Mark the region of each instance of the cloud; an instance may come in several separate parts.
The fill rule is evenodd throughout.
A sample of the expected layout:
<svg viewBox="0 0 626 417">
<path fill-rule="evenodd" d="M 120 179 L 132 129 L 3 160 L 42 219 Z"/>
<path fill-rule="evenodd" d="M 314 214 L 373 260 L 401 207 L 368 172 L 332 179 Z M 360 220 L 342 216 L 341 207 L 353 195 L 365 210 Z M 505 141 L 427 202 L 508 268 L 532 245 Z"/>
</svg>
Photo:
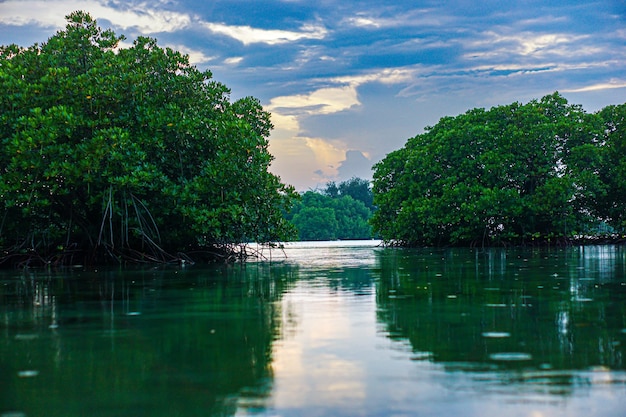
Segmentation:
<svg viewBox="0 0 626 417">
<path fill-rule="evenodd" d="M 272 120 L 276 127 L 271 135 L 269 150 L 275 158 L 270 168 L 272 172 L 284 178 L 288 176 L 291 184 L 299 190 L 305 190 L 310 187 L 322 185 L 336 177 L 338 167 L 346 158 L 346 145 L 340 141 L 333 141 L 322 138 L 303 136 L 301 127 L 297 117 L 290 115 L 283 115 L 279 113 L 272 113 Z"/>
<path fill-rule="evenodd" d="M 29 24 L 35 24 L 50 27 L 63 27 L 65 23 L 65 15 L 74 10 L 86 10 L 96 19 L 105 19 L 121 29 L 134 29 L 143 34 L 151 34 L 167 32 L 174 32 L 193 27 L 202 27 L 213 33 L 224 35 L 237 40 L 246 45 L 260 43 L 275 45 L 307 39 L 323 39 L 328 33 L 327 29 L 321 25 L 311 24 L 302 24 L 297 31 L 270 29 L 260 29 L 245 25 L 230 25 L 223 23 L 216 23 L 205 21 L 196 16 L 187 13 L 159 8 L 158 4 L 150 4 L 143 2 L 121 2 L 117 1 L 107 2 L 95 0 L 74 1 L 64 0 L 29 0 L 23 1 L 9 0 L 0 3 L 2 11 L 0 15 L 0 23 L 17 26 Z"/>
<path fill-rule="evenodd" d="M 332 176 L 336 175 L 338 166 L 341 161 L 345 159 L 346 149 L 341 147 L 326 140 L 319 138 L 302 138 L 306 146 L 313 151 L 317 164 L 320 168 L 320 171 L 324 173 L 325 176 Z"/>
<path fill-rule="evenodd" d="M 291 182 L 299 191 L 310 187 L 311 183 L 320 186 L 332 180 L 346 180 L 356 175 L 365 178 L 370 178 L 372 162 L 366 152 L 359 149 L 359 144 L 349 144 L 340 137 L 333 139 L 307 134 L 302 127 L 302 122 L 313 117 L 322 117 L 354 110 L 362 105 L 358 97 L 358 89 L 369 83 L 376 83 L 384 85 L 403 84 L 415 79 L 421 68 L 397 68 L 383 69 L 362 74 L 348 75 L 317 80 L 319 84 L 326 85 L 308 93 L 273 97 L 265 108 L 272 113 L 272 121 L 275 126 L 270 138 L 270 150 L 276 158 L 272 166 L 272 171 L 282 177 L 289 176 Z"/>
<path fill-rule="evenodd" d="M 589 35 L 577 35 L 562 33 L 544 33 L 524 32 L 511 35 L 492 31 L 488 31 L 480 34 L 478 38 L 460 42 L 467 51 L 463 56 L 475 58 L 492 59 L 500 58 L 509 59 L 513 57 L 531 57 L 536 59 L 547 56 L 563 57 L 569 60 L 580 57 L 583 41 L 589 39 Z"/>
<path fill-rule="evenodd" d="M 622 88 L 626 88 L 626 81 L 622 80 L 613 79 L 606 83 L 599 83 L 585 86 L 585 87 L 576 88 L 572 89 L 567 89 L 561 91 L 565 92 L 574 93 L 596 91 L 614 89 Z"/>
<path fill-rule="evenodd" d="M 356 27 L 370 27 L 377 28 L 381 27 L 382 23 L 376 19 L 371 18 L 367 17 L 362 17 L 358 16 L 360 17 L 355 17 L 347 18 L 346 21 L 347 23 Z"/>
<path fill-rule="evenodd" d="M 376 30 L 381 29 L 418 28 L 425 29 L 423 28 L 441 27 L 449 24 L 457 18 L 432 8 L 419 8 L 406 10 L 402 8 L 386 7 L 382 7 L 377 9 L 357 13 L 353 16 L 343 18 L 340 25 L 365 29 L 372 29 Z"/>
<path fill-rule="evenodd" d="M 181 52 L 181 53 L 189 56 L 189 60 L 192 65 L 198 65 L 207 63 L 215 59 L 215 57 L 206 55 L 205 53 L 199 50 L 190 48 L 184 45 L 176 44 L 166 44 L 166 46 L 172 49 L 172 50 Z M 123 44 L 122 47 L 127 47 L 132 45 Z"/>
<path fill-rule="evenodd" d="M 87 10 L 95 19 L 106 19 L 122 29 L 133 28 L 143 34 L 163 32 L 172 32 L 189 27 L 192 22 L 192 17 L 185 13 L 165 10 L 153 7 L 147 7 L 145 3 L 125 3 L 122 8 L 112 7 L 122 5 L 114 2 L 108 3 L 94 0 L 76 1 L 61 0 L 57 1 L 51 0 L 38 0 L 14 1 L 9 0 L 1 3 L 0 23 L 17 26 L 28 24 L 34 24 L 47 27 L 64 27 L 66 15 L 75 10 Z"/>
<path fill-rule="evenodd" d="M 232 57 L 224 60 L 224 63 L 228 65 L 237 65 L 241 63 L 244 59 L 243 57 Z"/>
<path fill-rule="evenodd" d="M 380 70 L 362 74 L 348 75 L 317 80 L 317 83 L 327 85 L 306 94 L 299 94 L 273 97 L 265 108 L 274 113 L 296 115 L 318 115 L 331 114 L 349 110 L 361 104 L 358 97 L 358 88 L 367 83 L 400 84 L 413 80 L 421 69 L 414 67 L 410 68 L 393 68 Z"/>
<path fill-rule="evenodd" d="M 321 88 L 308 94 L 300 94 L 289 96 L 281 96 L 272 98 L 267 109 L 273 111 L 284 114 L 331 114 L 349 109 L 360 104 L 355 86 L 349 85 L 345 86 Z"/>
<path fill-rule="evenodd" d="M 257 43 L 262 43 L 274 45 L 292 42 L 304 39 L 322 39 L 326 36 L 328 31 L 322 26 L 309 24 L 301 26 L 299 31 L 275 30 L 260 29 L 249 26 L 235 26 L 218 23 L 202 22 L 200 25 L 214 33 L 225 35 L 239 41 L 245 45 Z"/>
<path fill-rule="evenodd" d="M 273 134 L 270 140 L 269 150 L 275 158 L 269 170 L 282 178 L 289 178 L 289 183 L 294 186 L 297 190 L 302 191 L 324 185 L 329 181 L 337 178 L 339 164 L 346 159 L 346 150 L 330 142 L 323 138 L 283 137 Z"/>
<path fill-rule="evenodd" d="M 71 2 L 65 1 L 54 2 L 36 1 L 8 1 L 0 2 L 0 23 L 8 25 L 17 26 L 36 24 L 47 27 L 59 27 L 63 25 L 65 21 L 65 15 L 77 6 L 70 6 Z M 81 2 L 80 5 L 89 7 L 92 2 Z"/>
<path fill-rule="evenodd" d="M 355 88 L 367 83 L 396 84 L 401 84 L 413 80 L 422 67 L 420 64 L 416 66 L 412 66 L 392 68 L 385 68 L 354 75 L 348 75 L 330 78 L 328 81 L 341 84 L 347 84 Z"/>
</svg>

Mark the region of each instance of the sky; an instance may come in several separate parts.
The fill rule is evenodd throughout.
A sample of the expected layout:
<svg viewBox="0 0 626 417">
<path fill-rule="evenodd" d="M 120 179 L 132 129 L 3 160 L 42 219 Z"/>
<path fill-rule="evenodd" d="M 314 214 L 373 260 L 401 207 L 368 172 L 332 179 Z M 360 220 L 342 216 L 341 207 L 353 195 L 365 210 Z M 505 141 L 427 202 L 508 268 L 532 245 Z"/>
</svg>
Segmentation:
<svg viewBox="0 0 626 417">
<path fill-rule="evenodd" d="M 215 79 L 231 89 L 231 100 L 254 95 L 272 115 L 274 129 L 270 137 L 270 151 L 275 158 L 270 170 L 300 191 L 322 188 L 330 181 L 342 182 L 352 177 L 371 179 L 373 165 L 444 116 L 455 116 L 473 108 L 486 108 L 518 102 L 524 103 L 558 91 L 572 104 L 580 104 L 589 113 L 609 105 L 626 103 L 626 0 L 519 0 L 386 1 L 374 0 L 221 0 L 0 0 L 0 46 L 14 43 L 23 46 L 44 42 L 66 25 L 65 16 L 75 10 L 88 11 L 102 27 L 126 36 L 128 45 L 138 36 L 156 37 L 159 45 L 185 52 L 199 69 L 210 69 Z"/>
</svg>

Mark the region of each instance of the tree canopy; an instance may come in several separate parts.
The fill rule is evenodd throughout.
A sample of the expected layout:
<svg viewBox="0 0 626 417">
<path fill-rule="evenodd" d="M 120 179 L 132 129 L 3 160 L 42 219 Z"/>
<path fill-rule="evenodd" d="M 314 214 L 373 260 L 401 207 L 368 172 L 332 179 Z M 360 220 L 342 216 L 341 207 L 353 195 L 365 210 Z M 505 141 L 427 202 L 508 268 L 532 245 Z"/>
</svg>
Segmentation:
<svg viewBox="0 0 626 417">
<path fill-rule="evenodd" d="M 604 132 L 604 139 L 600 154 L 602 163 L 597 172 L 602 189 L 597 194 L 593 202 L 596 212 L 617 230 L 626 232 L 626 104 L 607 106 L 599 112 Z"/>
<path fill-rule="evenodd" d="M 281 183 L 280 178 L 268 172 L 272 157 L 268 151 L 268 136 L 272 126 L 269 115 L 255 98 L 249 97 L 230 102 L 230 89 L 190 64 L 187 56 L 171 49 L 159 47 L 155 39 L 139 36 L 128 49 L 118 47 L 124 37 L 100 28 L 89 14 L 78 11 L 67 16 L 68 24 L 45 43 L 23 48 L 11 44 L 0 48 L 0 188 L 1 204 L 0 245 L 5 260 L 14 255 L 35 254 L 48 261 L 67 260 L 69 255 L 79 253 L 92 263 L 113 259 L 169 260 L 179 258 L 181 252 L 217 253 L 233 244 L 252 241 L 265 242 L 290 239 L 295 230 L 282 216 L 297 195 L 291 186 Z"/>
<path fill-rule="evenodd" d="M 322 194 L 326 195 L 333 198 L 347 196 L 351 197 L 355 200 L 362 202 L 368 209 L 372 210 L 374 209 L 373 200 L 373 195 L 370 181 L 362 178 L 353 177 L 338 184 L 333 181 L 327 183 L 325 188 L 322 190 Z"/>
<path fill-rule="evenodd" d="M 501 244 L 563 240 L 588 232 L 602 220 L 618 230 L 623 230 L 625 225 L 625 179 L 624 105 L 608 107 L 595 114 L 587 114 L 581 106 L 569 104 L 561 95 L 555 93 L 525 104 L 516 103 L 486 109 L 474 109 L 456 117 L 445 117 L 421 134 L 409 139 L 404 147 L 389 154 L 374 167 L 374 202 L 378 208 L 372 220 L 374 228 L 385 240 L 404 245 L 448 245 Z"/>
</svg>

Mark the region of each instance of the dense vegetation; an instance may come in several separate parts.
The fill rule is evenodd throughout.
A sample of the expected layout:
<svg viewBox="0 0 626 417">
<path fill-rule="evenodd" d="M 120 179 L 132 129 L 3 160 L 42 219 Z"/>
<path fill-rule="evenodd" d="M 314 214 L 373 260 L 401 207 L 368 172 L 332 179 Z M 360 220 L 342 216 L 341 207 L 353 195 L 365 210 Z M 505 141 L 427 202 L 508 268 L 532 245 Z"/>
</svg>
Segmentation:
<svg viewBox="0 0 626 417">
<path fill-rule="evenodd" d="M 371 239 L 372 231 L 369 221 L 373 212 L 373 196 L 369 181 L 357 177 L 340 183 L 329 182 L 322 191 L 308 191 L 302 194 L 301 200 L 295 203 L 293 208 L 286 217 L 298 230 L 299 240 Z"/>
<path fill-rule="evenodd" d="M 609 106 L 594 114 L 587 114 L 581 106 L 569 104 L 561 95 L 555 93 L 526 104 L 515 103 L 489 109 L 474 109 L 456 117 L 445 117 L 421 134 L 409 139 L 404 147 L 389 154 L 374 167 L 374 201 L 378 208 L 372 220 L 374 228 L 385 240 L 406 246 L 429 245 L 476 245 L 568 242 L 583 234 L 595 233 L 601 223 L 614 232 L 625 232 L 626 225 L 626 105 Z"/>
<path fill-rule="evenodd" d="M 117 48 L 123 37 L 102 28 L 84 11 L 67 15 L 68 25 L 43 44 L 24 48 L 13 45 L 0 47 L 0 249 L 0 263 L 33 263 L 104 262 L 112 260 L 178 261 L 190 256 L 201 259 L 232 255 L 243 241 L 267 242 L 290 239 L 295 230 L 282 216 L 296 195 L 292 187 L 282 184 L 279 178 L 267 171 L 271 160 L 267 138 L 272 127 L 269 116 L 254 97 L 230 102 L 228 88 L 189 64 L 188 57 L 170 49 L 161 49 L 153 38 L 140 37 L 127 49 Z"/>
</svg>

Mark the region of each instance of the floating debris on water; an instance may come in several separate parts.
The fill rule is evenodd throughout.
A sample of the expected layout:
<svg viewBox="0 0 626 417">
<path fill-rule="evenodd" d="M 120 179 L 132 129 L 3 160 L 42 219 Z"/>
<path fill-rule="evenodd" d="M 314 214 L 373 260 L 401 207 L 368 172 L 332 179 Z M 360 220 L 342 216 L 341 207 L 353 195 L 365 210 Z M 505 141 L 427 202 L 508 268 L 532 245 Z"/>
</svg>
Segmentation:
<svg viewBox="0 0 626 417">
<path fill-rule="evenodd" d="M 407 299 L 412 297 L 412 295 L 408 294 L 400 294 L 396 295 L 389 295 L 388 298 L 391 299 Z"/>
<path fill-rule="evenodd" d="M 414 352 L 411 357 L 410 359 L 414 361 L 419 361 L 428 360 L 432 359 L 434 355 L 433 354 L 432 352 Z"/>
<path fill-rule="evenodd" d="M 518 352 L 503 352 L 499 353 L 494 353 L 489 355 L 489 359 L 496 361 L 527 361 L 532 359 L 532 355 L 528 353 Z"/>
<path fill-rule="evenodd" d="M 481 335 L 486 338 L 507 338 L 511 336 L 512 335 L 508 332 L 483 332 Z"/>
<path fill-rule="evenodd" d="M 24 412 L 16 411 L 8 411 L 0 414 L 0 417 L 26 417 L 26 415 Z"/>
<path fill-rule="evenodd" d="M 36 339 L 38 338 L 38 334 L 18 334 L 15 336 L 15 340 L 27 341 Z"/>
</svg>

